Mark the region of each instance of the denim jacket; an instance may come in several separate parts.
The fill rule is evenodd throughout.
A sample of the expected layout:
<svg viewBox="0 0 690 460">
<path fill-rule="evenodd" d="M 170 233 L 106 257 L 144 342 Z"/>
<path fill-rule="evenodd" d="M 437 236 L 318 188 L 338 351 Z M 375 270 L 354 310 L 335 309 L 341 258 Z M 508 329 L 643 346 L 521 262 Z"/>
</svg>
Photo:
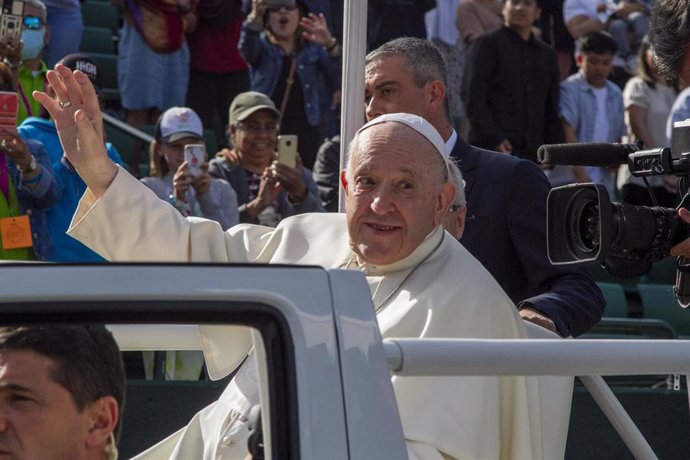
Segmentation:
<svg viewBox="0 0 690 460">
<path fill-rule="evenodd" d="M 324 47 L 311 42 L 307 41 L 297 55 L 296 73 L 301 84 L 304 96 L 304 108 L 309 124 L 313 126 L 319 125 L 321 121 L 320 109 L 321 105 L 320 97 L 321 77 L 325 79 L 330 94 L 340 88 L 339 57 L 331 57 Z M 246 20 L 243 25 L 238 47 L 242 56 L 249 66 L 250 71 L 251 89 L 266 94 L 276 99 L 273 95 L 281 72 L 284 54 L 280 47 L 270 42 L 264 33 L 253 30 Z M 280 100 L 283 95 L 278 95 Z"/>
<path fill-rule="evenodd" d="M 29 151 L 36 159 L 42 168 L 41 177 L 35 188 L 31 189 L 23 183 L 21 174 L 13 160 L 7 157 L 7 163 L 8 173 L 17 191 L 17 196 L 22 214 L 29 217 L 32 236 L 34 253 L 37 260 L 48 260 L 52 255 L 54 251 L 53 241 L 48 231 L 46 209 L 58 202 L 61 196 L 61 189 L 54 175 L 49 156 L 45 148 L 41 142 L 29 139 L 24 139 Z"/>
</svg>

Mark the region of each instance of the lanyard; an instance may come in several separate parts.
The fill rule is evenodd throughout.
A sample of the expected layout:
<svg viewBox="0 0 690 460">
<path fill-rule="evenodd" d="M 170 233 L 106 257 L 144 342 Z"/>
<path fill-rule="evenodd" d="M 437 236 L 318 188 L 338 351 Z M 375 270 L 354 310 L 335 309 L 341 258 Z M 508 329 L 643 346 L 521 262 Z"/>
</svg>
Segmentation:
<svg viewBox="0 0 690 460">
<path fill-rule="evenodd" d="M 18 91 L 22 99 L 22 102 L 27 112 L 28 116 L 33 116 L 32 107 L 31 109 L 30 103 L 27 98 L 25 94 L 21 85 L 22 84 L 18 84 Z"/>
<path fill-rule="evenodd" d="M 7 199 L 9 204 L 10 195 L 9 190 L 9 179 L 7 162 L 7 158 L 4 153 L 0 153 L 0 191 L 4 194 Z"/>
</svg>

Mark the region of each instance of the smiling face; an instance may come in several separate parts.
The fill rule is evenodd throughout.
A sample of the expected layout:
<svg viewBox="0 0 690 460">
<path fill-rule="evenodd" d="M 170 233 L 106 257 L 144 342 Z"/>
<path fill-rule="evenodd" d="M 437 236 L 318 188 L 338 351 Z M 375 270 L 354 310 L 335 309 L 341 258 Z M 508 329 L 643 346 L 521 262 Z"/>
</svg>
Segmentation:
<svg viewBox="0 0 690 460">
<path fill-rule="evenodd" d="M 243 120 L 230 127 L 230 131 L 234 146 L 244 156 L 250 156 L 254 159 L 259 160 L 264 160 L 267 164 L 274 159 L 277 138 L 278 128 L 278 121 L 276 115 L 268 109 L 262 109 L 253 113 Z"/>
<path fill-rule="evenodd" d="M 434 228 L 441 223 L 455 194 L 455 188 L 443 180 L 445 167 L 439 154 L 428 140 L 411 128 L 396 122 L 389 122 L 372 126 L 357 135 L 347 173 L 340 173 L 346 193 L 346 209 L 350 242 L 353 251 L 367 263 L 385 265 L 398 261 L 411 254 Z"/>
<path fill-rule="evenodd" d="M 278 7 L 269 7 L 267 14 L 267 27 L 278 39 L 289 39 L 295 36 L 295 34 L 299 25 L 300 15 L 298 6 L 295 4 L 294 6 L 289 8 L 284 6 Z"/>
<path fill-rule="evenodd" d="M 88 408 L 79 413 L 71 395 L 66 389 L 54 381 L 51 375 L 54 362 L 49 358 L 33 351 L 18 350 L 0 352 L 0 459 L 55 459 L 86 458 L 87 443 L 90 421 Z"/>
</svg>

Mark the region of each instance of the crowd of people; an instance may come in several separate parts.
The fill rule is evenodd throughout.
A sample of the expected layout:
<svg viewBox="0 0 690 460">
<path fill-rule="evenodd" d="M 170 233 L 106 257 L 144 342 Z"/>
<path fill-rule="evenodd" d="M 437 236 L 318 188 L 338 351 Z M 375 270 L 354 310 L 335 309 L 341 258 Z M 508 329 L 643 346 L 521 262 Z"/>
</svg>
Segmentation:
<svg viewBox="0 0 690 460">
<path fill-rule="evenodd" d="M 337 118 L 340 102 L 341 47 L 337 25 L 342 17 L 341 2 L 296 0 L 124 2 L 124 24 L 120 35 L 118 79 L 127 122 L 136 127 L 154 125 L 147 178 L 128 175 L 119 152 L 104 138 L 98 68 L 92 59 L 77 52 L 75 34 L 54 35 L 51 21 L 68 22 L 39 0 L 24 0 L 21 42 L 0 44 L 0 90 L 17 94 L 17 126 L 0 131 L 0 259 L 75 262 L 146 260 L 303 263 L 364 271 L 384 332 L 412 337 L 525 337 L 519 317 L 567 337 L 583 334 L 601 319 L 604 297 L 585 269 L 550 265 L 546 249 L 546 196 L 553 185 L 594 181 L 632 204 L 650 204 L 651 198 L 638 180 L 617 167 L 545 167 L 538 164 L 536 150 L 542 143 L 635 141 L 646 147 L 670 146 L 673 121 L 689 116 L 690 91 L 658 69 L 646 37 L 651 6 L 644 2 L 567 0 L 548 12 L 540 0 L 372 1 L 365 72 L 365 125 L 351 143 L 348 169 L 339 172 Z M 407 432 L 410 453 L 440 452 L 451 457 L 478 456 L 492 449 L 471 436 L 459 444 L 446 430 Z M 491 401 L 506 397 L 532 411 L 525 381 L 515 378 L 503 389 L 468 387 L 463 400 L 469 408 L 473 394 Z M 278 161 L 277 144 L 282 134 L 298 134 L 298 153 L 294 166 Z M 669 207 L 675 203 L 676 183 L 659 177 L 651 182 L 655 200 Z M 207 148 L 205 130 L 213 130 L 222 147 L 200 159 L 188 153 Z M 435 318 L 422 329 L 410 312 L 420 300 Z M 403 381 L 397 384 L 399 403 L 419 400 L 422 390 L 407 391 Z M 539 458 L 538 445 L 514 444 L 518 457 Z M 346 215 L 335 214 L 340 187 L 345 191 Z M 299 255 L 292 242 L 297 235 L 311 242 Z M 398 290 L 407 282 L 415 294 L 411 303 Z M 523 426 L 528 413 L 511 414 L 513 426 Z M 513 436 L 530 436 L 518 431 L 500 436 L 507 447 Z M 430 286 L 414 275 L 417 269 L 435 281 Z M 400 414 L 411 426 L 419 413 Z M 501 425 L 501 408 L 488 424 Z M 456 419 L 458 434 L 471 421 Z M 457 393 L 441 384 L 437 395 Z M 55 59 L 55 49 L 68 51 Z"/>
<path fill-rule="evenodd" d="M 124 119 L 134 127 L 154 126 L 155 142 L 149 146 L 149 167 L 137 148 L 123 153 L 133 174 L 149 173 L 141 180 L 186 215 L 214 219 L 225 229 L 243 221 L 274 226 L 283 218 L 301 212 L 338 211 L 340 139 L 338 135 L 342 49 L 339 41 L 343 4 L 325 0 L 230 0 L 204 1 L 172 0 L 155 5 L 148 2 L 114 2 L 124 18 L 119 35 L 118 78 Z M 368 48 L 372 50 L 398 36 L 430 40 L 445 60 L 445 93 L 449 121 L 459 137 L 478 147 L 537 162 L 536 150 L 543 144 L 566 142 L 637 142 L 648 148 L 670 145 L 671 123 L 686 116 L 689 95 L 678 80 L 668 80 L 656 70 L 645 34 L 648 28 L 650 5 L 644 2 L 602 2 L 566 0 L 556 9 L 537 0 L 445 0 L 416 2 L 384 0 L 369 2 Z M 86 72 L 97 86 L 100 79 L 95 61 L 78 53 L 81 29 L 55 34 L 79 18 L 73 6 L 38 0 L 25 0 L 20 42 L 0 43 L 4 90 L 18 93 L 17 134 L 4 133 L 3 157 L 10 166 L 2 216 L 29 216 L 30 225 L 23 226 L 31 246 L 1 248 L 3 258 L 35 259 L 58 262 L 103 261 L 101 257 L 65 235 L 72 214 L 85 187 L 62 152 L 52 120 L 31 94 L 46 87 L 46 71 L 61 59 L 69 68 Z M 635 204 L 650 204 L 652 199 L 640 179 L 631 176 L 625 167 L 597 168 L 559 166 L 540 167 L 552 186 L 591 181 L 602 183 L 613 197 Z M 192 177 L 182 154 L 186 144 L 206 144 L 211 131 L 219 151 L 208 151 L 201 173 Z M 275 160 L 276 138 L 283 134 L 298 135 L 298 167 L 289 168 Z M 676 182 L 670 178 L 652 178 L 655 202 L 669 207 L 675 203 Z M 169 131 L 173 119 L 194 122 L 186 140 L 160 136 L 161 124 Z M 247 120 L 232 117 L 237 104 L 251 114 Z M 123 159 L 112 144 L 107 144 L 112 159 L 123 165 Z M 265 99 L 246 99 L 256 92 Z"/>
</svg>

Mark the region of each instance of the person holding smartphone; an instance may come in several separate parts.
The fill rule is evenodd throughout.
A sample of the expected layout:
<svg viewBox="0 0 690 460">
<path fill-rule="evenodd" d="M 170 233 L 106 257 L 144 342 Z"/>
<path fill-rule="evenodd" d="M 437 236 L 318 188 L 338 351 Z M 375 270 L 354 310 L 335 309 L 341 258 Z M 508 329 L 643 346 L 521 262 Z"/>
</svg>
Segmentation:
<svg viewBox="0 0 690 460">
<path fill-rule="evenodd" d="M 310 171 L 303 166 L 299 154 L 294 154 L 295 164 L 291 166 L 280 162 L 276 150 L 278 137 L 280 114 L 271 99 L 263 93 L 249 91 L 236 96 L 230 107 L 228 136 L 233 147 L 221 150 L 210 163 L 209 169 L 212 176 L 227 180 L 237 193 L 240 213 L 240 222 L 245 223 L 259 223 L 263 225 L 274 227 L 285 217 L 310 212 L 323 212 L 317 188 Z"/>
<path fill-rule="evenodd" d="M 239 223 L 239 216 L 236 193 L 228 183 L 210 176 L 205 156 L 205 144 L 203 138 L 203 127 L 199 116 L 191 109 L 184 107 L 173 107 L 161 114 L 154 128 L 154 140 L 149 147 L 151 176 L 140 179 L 161 198 L 168 201 L 185 216 L 195 216 L 217 221 L 224 230 Z"/>
<path fill-rule="evenodd" d="M 7 125 L 0 127 L 0 260 L 49 260 L 55 251 L 55 244 L 49 233 L 46 210 L 59 201 L 62 193 L 51 166 L 50 156 L 41 142 L 23 138 L 16 128 L 17 107 L 16 84 L 12 71 L 7 64 L 0 62 L 0 90 L 7 96 L 14 96 L 14 102 L 1 104 L 8 107 L 8 112 L 3 108 L 1 116 L 4 121 L 14 120 Z"/>
</svg>

